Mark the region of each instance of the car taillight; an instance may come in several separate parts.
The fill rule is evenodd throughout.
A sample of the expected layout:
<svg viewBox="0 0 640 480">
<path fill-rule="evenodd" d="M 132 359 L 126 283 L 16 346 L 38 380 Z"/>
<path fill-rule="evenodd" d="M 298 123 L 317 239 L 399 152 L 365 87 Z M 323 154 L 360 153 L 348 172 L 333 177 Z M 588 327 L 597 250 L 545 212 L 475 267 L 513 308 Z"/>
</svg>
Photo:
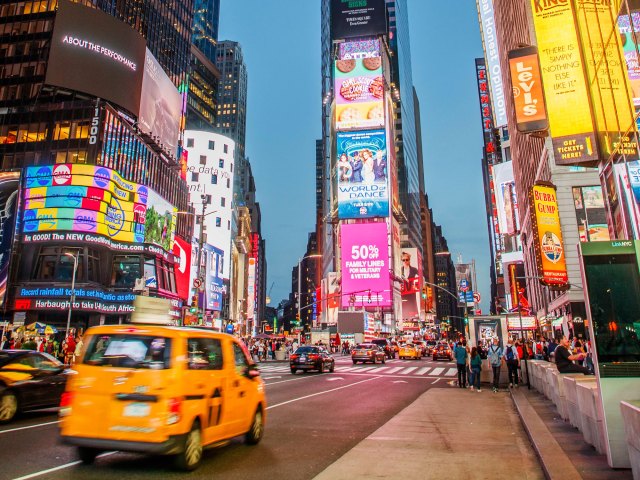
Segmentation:
<svg viewBox="0 0 640 480">
<path fill-rule="evenodd" d="M 374 352 L 373 351 L 369 351 L 366 353 L 370 356 L 374 355 Z"/>
<path fill-rule="evenodd" d="M 309 359 L 314 361 L 319 359 L 320 357 L 320 355 L 316 354 L 311 354 L 310 356 L 309 354 Z"/>
<path fill-rule="evenodd" d="M 182 398 L 170 398 L 169 401 L 168 408 L 167 425 L 172 425 L 178 423 L 181 417 Z"/>
<path fill-rule="evenodd" d="M 290 356 L 290 360 L 295 360 L 299 358 L 299 355 L 295 354 L 293 354 Z"/>
<path fill-rule="evenodd" d="M 74 396 L 73 392 L 64 392 L 61 397 L 60 403 L 59 416 L 61 417 L 65 417 L 71 414 L 72 410 L 71 405 L 73 400 L 73 396 Z"/>
</svg>

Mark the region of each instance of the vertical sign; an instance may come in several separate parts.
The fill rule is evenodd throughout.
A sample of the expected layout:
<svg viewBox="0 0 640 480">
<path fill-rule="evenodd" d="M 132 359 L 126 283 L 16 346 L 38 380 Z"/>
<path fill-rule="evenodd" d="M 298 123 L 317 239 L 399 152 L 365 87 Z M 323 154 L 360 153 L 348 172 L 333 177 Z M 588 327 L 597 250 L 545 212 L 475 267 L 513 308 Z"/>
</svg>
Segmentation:
<svg viewBox="0 0 640 480">
<path fill-rule="evenodd" d="M 4 305 L 7 288 L 11 256 L 16 224 L 19 201 L 20 172 L 15 172 L 0 172 L 0 280 L 0 306 Z"/>
<path fill-rule="evenodd" d="M 527 133 L 547 130 L 549 126 L 546 111 L 536 47 L 527 47 L 510 51 L 508 55 L 509 61 L 514 106 L 518 132 Z"/>
</svg>

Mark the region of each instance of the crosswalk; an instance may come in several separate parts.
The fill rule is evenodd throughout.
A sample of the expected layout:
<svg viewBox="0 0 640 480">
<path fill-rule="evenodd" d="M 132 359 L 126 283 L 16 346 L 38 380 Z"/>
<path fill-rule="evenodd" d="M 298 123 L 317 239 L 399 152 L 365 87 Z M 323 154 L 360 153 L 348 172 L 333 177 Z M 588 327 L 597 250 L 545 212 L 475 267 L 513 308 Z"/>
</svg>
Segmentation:
<svg viewBox="0 0 640 480">
<path fill-rule="evenodd" d="M 455 377 L 457 373 L 457 368 L 452 368 L 449 364 L 440 367 L 436 366 L 425 366 L 415 365 L 409 366 L 407 362 L 400 366 L 389 366 L 388 364 L 394 361 L 389 359 L 385 365 L 368 365 L 336 364 L 335 369 L 335 373 L 362 374 L 372 374 L 406 376 L 412 377 L 416 376 L 437 377 Z M 290 369 L 289 364 L 260 364 L 259 369 L 263 374 L 290 373 Z"/>
</svg>

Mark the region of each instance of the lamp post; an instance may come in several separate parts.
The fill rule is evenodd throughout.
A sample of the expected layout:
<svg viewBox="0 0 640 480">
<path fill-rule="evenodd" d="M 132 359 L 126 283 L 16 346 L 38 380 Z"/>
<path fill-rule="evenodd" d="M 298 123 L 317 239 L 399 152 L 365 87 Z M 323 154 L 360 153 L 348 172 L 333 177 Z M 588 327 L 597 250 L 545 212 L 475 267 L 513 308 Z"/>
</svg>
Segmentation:
<svg viewBox="0 0 640 480">
<path fill-rule="evenodd" d="M 298 321 L 301 321 L 301 265 L 304 259 L 321 257 L 321 254 L 313 254 L 311 255 L 305 256 L 301 258 L 298 263 L 298 277 L 297 300 L 297 317 Z"/>
<path fill-rule="evenodd" d="M 68 252 L 64 253 L 64 255 L 73 259 L 74 265 L 73 269 L 71 289 L 70 302 L 66 327 L 65 333 L 65 337 L 69 338 L 68 337 L 70 326 L 73 304 L 75 300 L 75 282 L 78 263 L 78 260 L 79 250 L 76 255 Z"/>
</svg>

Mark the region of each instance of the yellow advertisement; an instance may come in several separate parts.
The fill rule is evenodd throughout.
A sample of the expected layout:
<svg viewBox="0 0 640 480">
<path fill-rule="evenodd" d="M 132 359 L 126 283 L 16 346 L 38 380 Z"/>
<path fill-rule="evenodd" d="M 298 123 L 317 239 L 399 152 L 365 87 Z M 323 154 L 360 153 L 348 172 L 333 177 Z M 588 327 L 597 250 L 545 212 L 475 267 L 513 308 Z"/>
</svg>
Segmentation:
<svg viewBox="0 0 640 480">
<path fill-rule="evenodd" d="M 580 49 L 578 33 L 575 27 L 573 4 L 569 1 L 559 2 L 542 2 L 538 0 L 530 0 L 538 46 L 539 58 L 556 163 L 561 165 L 591 163 L 598 160 L 598 154 L 583 61 Z"/>
<path fill-rule="evenodd" d="M 565 286 L 568 281 L 568 276 L 556 194 L 556 187 L 550 184 L 541 185 L 537 184 L 532 187 L 530 195 L 530 202 L 532 206 L 532 221 L 534 237 L 536 245 L 535 252 L 538 271 L 542 283 L 549 286 Z"/>
<path fill-rule="evenodd" d="M 583 51 L 599 143 L 601 158 L 606 160 L 614 151 L 637 160 L 637 142 L 633 134 L 635 130 L 634 111 L 630 86 L 628 81 L 622 44 L 617 28 L 617 15 L 618 9 L 613 2 L 597 2 L 581 0 L 575 0 L 576 15 Z"/>
</svg>

